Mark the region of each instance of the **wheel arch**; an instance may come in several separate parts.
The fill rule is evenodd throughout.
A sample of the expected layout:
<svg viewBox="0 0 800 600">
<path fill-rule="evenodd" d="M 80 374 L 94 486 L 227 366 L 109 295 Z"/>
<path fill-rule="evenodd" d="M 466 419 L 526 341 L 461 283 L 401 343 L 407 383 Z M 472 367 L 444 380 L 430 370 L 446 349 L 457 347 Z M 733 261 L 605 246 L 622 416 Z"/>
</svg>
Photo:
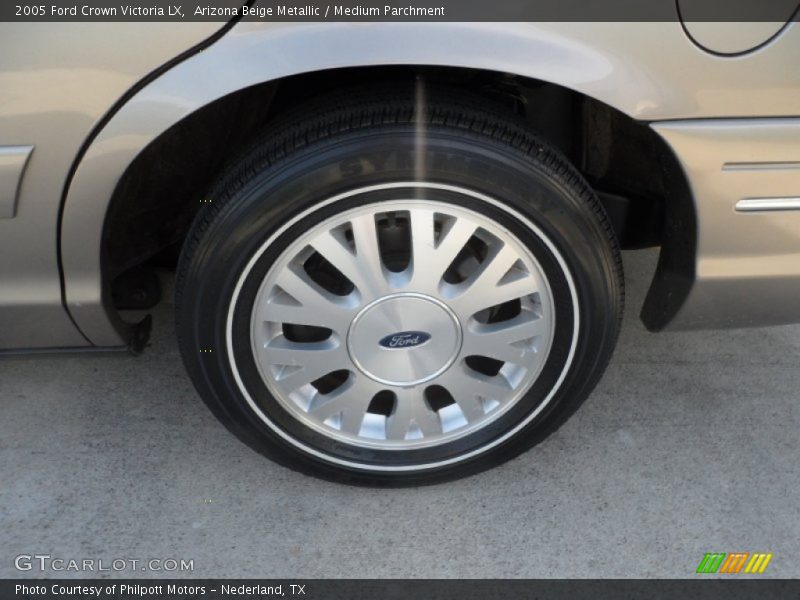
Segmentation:
<svg viewBox="0 0 800 600">
<path fill-rule="evenodd" d="M 215 44 L 177 64 L 140 89 L 112 116 L 89 144 L 66 191 L 60 233 L 60 245 L 67 309 L 86 336 L 97 346 L 122 345 L 127 338 L 126 327 L 111 304 L 109 289 L 114 267 L 106 250 L 108 240 L 137 243 L 119 235 L 115 225 L 130 215 L 114 207 L 140 207 L 152 190 L 137 188 L 144 174 L 160 174 L 162 181 L 170 181 L 170 167 L 157 158 L 169 150 L 189 163 L 198 162 L 184 154 L 187 149 L 208 151 L 207 161 L 219 168 L 221 160 L 247 140 L 247 132 L 258 128 L 272 113 L 264 110 L 264 99 L 271 101 L 279 89 L 301 81 L 313 81 L 310 91 L 315 94 L 350 77 L 368 81 L 378 71 L 390 77 L 403 73 L 443 74 L 482 85 L 490 81 L 484 92 L 505 95 L 511 111 L 516 89 L 550 89 L 558 97 L 586 101 L 603 116 L 605 130 L 620 122 L 638 131 L 633 136 L 658 146 L 660 138 L 638 120 L 654 102 L 660 106 L 668 92 L 643 71 L 622 64 L 619 57 L 568 37 L 542 29 L 509 31 L 494 24 L 455 23 L 432 26 L 314 26 L 241 29 L 241 24 Z M 627 89 L 648 101 L 633 103 L 608 84 L 625 80 Z M 157 208 L 175 199 L 162 192 L 148 208 Z M 182 201 L 201 203 L 200 184 Z M 564 147 L 570 143 L 568 134 L 558 145 L 567 154 L 586 150 Z M 183 218 L 192 212 L 185 210 L 175 216 Z M 278 55 L 279 59 L 270 61 L 261 57 Z M 202 170 L 207 175 L 214 171 L 214 166 Z M 497 50 L 487 55 L 486 46 Z"/>
</svg>

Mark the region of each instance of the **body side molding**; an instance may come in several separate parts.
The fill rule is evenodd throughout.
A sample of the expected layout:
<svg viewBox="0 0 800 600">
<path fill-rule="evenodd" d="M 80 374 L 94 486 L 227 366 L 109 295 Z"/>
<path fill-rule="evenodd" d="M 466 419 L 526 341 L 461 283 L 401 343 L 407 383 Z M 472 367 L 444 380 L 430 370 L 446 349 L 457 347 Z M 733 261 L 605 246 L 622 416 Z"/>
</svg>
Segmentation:
<svg viewBox="0 0 800 600">
<path fill-rule="evenodd" d="M 800 321 L 800 211 L 800 177 L 793 165 L 800 165 L 800 119 L 777 118 L 693 121 L 660 123 L 652 125 L 672 148 L 682 165 L 692 190 L 697 218 L 697 250 L 693 265 L 695 275 L 686 300 L 668 327 L 675 329 L 696 329 L 776 325 Z"/>
</svg>

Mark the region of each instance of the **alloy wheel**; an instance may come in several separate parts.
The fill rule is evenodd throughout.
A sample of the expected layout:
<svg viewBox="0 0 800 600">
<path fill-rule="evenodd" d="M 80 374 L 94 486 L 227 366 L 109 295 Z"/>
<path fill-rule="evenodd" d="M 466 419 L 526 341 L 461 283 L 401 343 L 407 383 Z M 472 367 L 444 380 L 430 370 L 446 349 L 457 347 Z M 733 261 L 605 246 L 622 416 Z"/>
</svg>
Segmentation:
<svg viewBox="0 0 800 600">
<path fill-rule="evenodd" d="M 294 418 L 332 440 L 366 448 L 407 450 L 442 445 L 482 429 L 507 412 L 531 388 L 547 359 L 555 326 L 554 302 L 548 282 L 536 258 L 512 233 L 486 216 L 451 203 L 411 199 L 368 203 L 327 219 L 304 232 L 284 250 L 266 273 L 254 303 L 251 319 L 252 352 L 260 374 L 271 393 Z"/>
</svg>

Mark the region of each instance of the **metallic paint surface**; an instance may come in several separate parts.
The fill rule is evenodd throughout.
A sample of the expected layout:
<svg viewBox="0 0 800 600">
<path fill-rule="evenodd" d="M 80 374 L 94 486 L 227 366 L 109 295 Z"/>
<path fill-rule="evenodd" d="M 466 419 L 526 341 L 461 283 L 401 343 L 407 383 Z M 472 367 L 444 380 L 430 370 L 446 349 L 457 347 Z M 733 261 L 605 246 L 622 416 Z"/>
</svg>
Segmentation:
<svg viewBox="0 0 800 600">
<path fill-rule="evenodd" d="M 663 123 L 652 125 L 674 150 L 688 177 L 695 201 L 698 227 L 695 283 L 685 304 L 668 327 L 675 329 L 720 328 L 780 324 L 800 321 L 800 211 L 737 212 L 736 207 L 742 200 L 760 197 L 787 198 L 800 196 L 800 169 L 790 167 L 800 163 L 800 119 L 755 119 Z"/>
<path fill-rule="evenodd" d="M 774 36 L 778 35 L 786 23 L 783 21 L 748 23 L 746 28 L 739 22 L 686 21 L 684 25 L 689 36 L 702 48 L 710 52 L 726 55 L 733 55 L 751 51 L 761 45 L 769 42 Z M 787 16 L 792 12 L 787 11 Z"/>
<path fill-rule="evenodd" d="M 685 35 L 679 23 L 472 23 L 268 24 L 243 22 L 215 44 L 172 69 L 132 98 L 98 136 L 78 169 L 65 206 L 62 249 L 68 307 L 79 326 L 94 343 L 107 345 L 121 342 L 102 305 L 98 247 L 107 204 L 122 173 L 138 153 L 166 129 L 213 100 L 244 87 L 303 72 L 351 66 L 404 64 L 445 65 L 497 70 L 545 80 L 585 93 L 641 120 L 789 114 L 800 112 L 800 70 L 790 68 L 800 51 L 800 30 L 792 23 L 770 47 L 736 60 L 713 57 L 695 46 Z"/>
<path fill-rule="evenodd" d="M 63 306 L 57 258 L 58 215 L 65 180 L 77 153 L 92 128 L 113 104 L 141 77 L 221 27 L 223 23 L 1 23 L 0 28 L 0 145 L 35 145 L 19 191 L 15 218 L 0 221 L 0 348 L 86 347 L 90 343 L 74 326 Z M 86 244 L 99 255 L 98 238 L 88 228 L 80 227 L 75 241 Z M 110 346 L 121 345 L 121 339 L 114 339 Z"/>
<path fill-rule="evenodd" d="M 0 219 L 7 219 L 15 217 L 17 200 L 19 193 L 19 189 L 26 165 L 34 148 L 29 146 L 0 146 Z"/>
<path fill-rule="evenodd" d="M 637 119 L 645 121 L 730 118 L 726 123 L 735 128 L 733 118 L 780 117 L 800 114 L 800 73 L 795 64 L 800 52 L 800 31 L 793 22 L 765 47 L 739 58 L 724 58 L 707 54 L 688 39 L 679 23 L 241 23 L 202 52 L 178 64 L 136 93 L 97 135 L 79 165 L 67 194 L 60 234 L 67 308 L 82 334 L 73 325 L 62 307 L 56 245 L 61 193 L 77 150 L 104 113 L 140 78 L 214 32 L 221 23 L 0 24 L 0 53 L 0 145 L 32 144 L 37 146 L 21 188 L 16 218 L 0 222 L 0 347 L 78 346 L 82 345 L 115 346 L 123 343 L 103 303 L 99 249 L 106 209 L 118 180 L 135 156 L 169 127 L 213 100 L 248 86 L 299 73 L 353 66 L 417 64 L 489 69 L 554 82 L 600 100 Z M 754 160 L 792 161 L 798 157 L 778 150 L 791 146 L 777 128 L 767 128 Z M 716 159 L 736 160 L 710 139 L 707 148 L 673 146 L 679 154 L 714 154 Z M 793 286 L 798 275 L 792 268 L 761 280 L 762 288 Z M 794 256 L 796 240 L 787 234 L 769 242 L 772 254 Z M 798 190 L 751 189 L 750 196 L 796 195 Z M 688 164 L 693 190 L 704 191 L 704 177 Z M 697 262 L 705 268 L 726 257 L 700 255 Z M 709 210 L 702 195 L 696 198 L 702 221 Z M 758 237 L 772 237 L 755 226 L 746 231 Z M 711 321 L 734 325 L 736 319 L 721 316 Z M 753 306 L 748 320 L 759 322 L 758 306 Z M 701 314 L 691 320 L 686 312 L 685 324 L 705 322 Z M 703 249 L 716 247 L 713 240 L 700 242 Z M 705 305 L 693 303 L 686 310 L 705 310 Z M 669 122 L 656 129 L 668 134 Z M 770 252 L 749 257 L 757 262 Z"/>
</svg>

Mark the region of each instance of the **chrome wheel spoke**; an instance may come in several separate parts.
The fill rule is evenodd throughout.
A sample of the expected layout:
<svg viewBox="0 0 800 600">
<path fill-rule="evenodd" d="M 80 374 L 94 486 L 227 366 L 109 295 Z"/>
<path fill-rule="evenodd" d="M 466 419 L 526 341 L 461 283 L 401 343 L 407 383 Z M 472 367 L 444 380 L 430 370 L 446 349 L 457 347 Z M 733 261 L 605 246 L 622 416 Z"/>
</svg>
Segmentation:
<svg viewBox="0 0 800 600">
<path fill-rule="evenodd" d="M 388 286 L 383 270 L 376 234 L 374 220 L 370 218 L 358 218 L 351 222 L 355 252 L 351 251 L 348 244 L 339 231 L 326 231 L 312 241 L 310 245 L 335 267 L 360 291 L 363 296 L 372 298 L 388 291 Z"/>
<path fill-rule="evenodd" d="M 337 417 L 336 424 L 340 430 L 354 435 L 359 433 L 372 396 L 377 390 L 375 386 L 364 379 L 351 374 L 349 379 L 337 389 L 328 394 L 320 394 L 316 396 L 309 406 L 309 414 L 323 422 L 327 421 L 333 417 Z"/>
<path fill-rule="evenodd" d="M 270 364 L 312 366 L 312 369 L 319 362 L 320 368 L 331 366 L 332 360 L 337 357 L 342 365 L 346 359 L 336 344 L 332 344 L 326 341 L 317 343 L 298 343 L 289 341 L 284 338 L 280 338 L 271 343 L 264 349 Z"/>
<path fill-rule="evenodd" d="M 545 319 L 532 314 L 523 312 L 517 317 L 508 321 L 489 324 L 475 324 L 465 330 L 464 347 L 463 353 L 468 356 L 473 355 L 484 356 L 506 362 L 517 364 L 523 364 L 534 359 L 538 349 L 537 344 L 538 338 L 546 334 L 549 324 Z"/>
<path fill-rule="evenodd" d="M 326 231 L 309 244 L 335 267 L 357 287 L 364 286 L 363 275 L 359 261 L 355 254 L 347 247 L 346 242 L 337 235 L 330 231 Z"/>
<path fill-rule="evenodd" d="M 483 417 L 485 413 L 479 398 L 473 394 L 469 394 L 465 395 L 461 395 L 454 398 L 457 405 L 468 422 L 474 422 Z"/>
<path fill-rule="evenodd" d="M 278 386 L 286 392 L 292 392 L 303 386 L 311 383 L 330 373 L 349 366 L 349 360 L 346 351 L 339 346 L 331 347 L 322 344 L 304 344 L 288 342 L 282 339 L 267 346 L 260 355 L 261 361 L 268 365 Z"/>
<path fill-rule="evenodd" d="M 477 224 L 463 217 L 455 219 L 446 230 L 442 232 L 443 238 L 440 242 L 437 248 L 437 255 L 439 258 L 439 264 L 446 269 L 465 246 L 477 229 Z"/>
<path fill-rule="evenodd" d="M 338 298 L 321 288 L 304 273 L 298 273 L 290 267 L 280 274 L 273 287 L 271 295 L 261 305 L 255 317 L 263 322 L 288 323 L 330 328 L 344 336 L 354 313 L 354 299 L 350 302 L 345 298 Z"/>
<path fill-rule="evenodd" d="M 396 393 L 396 403 L 394 411 L 387 419 L 386 430 L 387 439 L 394 440 L 418 439 L 422 437 L 435 435 L 442 431 L 439 415 L 428 407 L 420 389 L 414 388 L 403 388 Z"/>
<path fill-rule="evenodd" d="M 512 388 L 508 381 L 501 374 L 491 377 L 474 371 L 463 364 L 454 366 L 442 379 L 441 385 L 450 391 L 455 401 L 460 404 L 468 405 L 472 398 L 482 398 L 488 400 L 497 400 L 505 397 Z"/>
<path fill-rule="evenodd" d="M 499 284 L 485 295 L 485 299 L 479 298 L 475 305 L 475 309 L 480 309 L 499 305 L 512 300 L 516 300 L 535 293 L 540 289 L 536 278 L 528 276 L 524 277 L 511 283 Z"/>
<path fill-rule="evenodd" d="M 434 211 L 429 209 L 420 208 L 416 208 L 410 211 L 410 215 L 412 238 L 412 264 L 417 265 L 426 265 L 436 251 L 435 232 Z"/>
<path fill-rule="evenodd" d="M 487 264 L 472 278 L 457 286 L 460 293 L 449 301 L 451 305 L 459 314 L 473 315 L 481 310 L 495 306 L 536 293 L 539 289 L 539 283 L 536 277 L 522 270 L 517 269 L 516 265 L 519 261 L 519 255 L 509 246 L 505 245 L 487 260 Z"/>
<path fill-rule="evenodd" d="M 370 214 L 356 216 L 350 221 L 359 269 L 359 277 L 361 285 L 355 284 L 364 294 L 368 294 L 373 298 L 389 291 L 382 262 L 375 223 L 374 214 Z"/>
<path fill-rule="evenodd" d="M 464 217 L 453 220 L 445 230 L 441 232 L 442 237 L 437 246 L 435 239 L 435 211 L 424 209 L 413 209 L 411 213 L 412 251 L 412 259 L 413 273 L 410 287 L 432 293 L 437 293 L 439 285 L 445 272 L 476 230 L 478 226 Z"/>
</svg>

